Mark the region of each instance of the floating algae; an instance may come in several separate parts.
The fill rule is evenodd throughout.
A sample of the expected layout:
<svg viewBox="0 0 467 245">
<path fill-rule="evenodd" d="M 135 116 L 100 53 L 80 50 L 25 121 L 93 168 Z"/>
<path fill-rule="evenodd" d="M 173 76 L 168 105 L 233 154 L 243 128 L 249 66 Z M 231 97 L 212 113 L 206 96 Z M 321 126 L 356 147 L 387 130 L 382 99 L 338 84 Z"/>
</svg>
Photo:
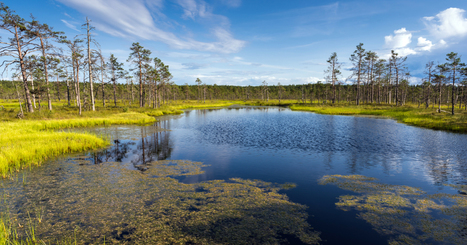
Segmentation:
<svg viewBox="0 0 467 245">
<path fill-rule="evenodd" d="M 391 236 L 389 243 L 393 245 L 398 244 L 423 244 L 435 242 L 458 244 L 467 244 L 467 197 L 463 195 L 441 194 L 429 195 L 417 188 L 407 186 L 383 184 L 375 182 L 377 179 L 359 175 L 326 175 L 319 180 L 321 185 L 333 184 L 343 189 L 359 193 L 361 195 L 345 195 L 339 197 L 339 201 L 335 206 L 345 211 L 355 209 L 361 212 L 357 215 L 371 224 L 378 233 Z M 449 185 L 457 189 L 466 188 L 464 186 Z"/>
<path fill-rule="evenodd" d="M 287 242 L 287 238 L 294 237 L 309 245 L 319 243 L 319 233 L 313 230 L 307 222 L 306 206 L 290 202 L 285 194 L 277 193 L 284 187 L 276 184 L 255 180 L 231 179 L 227 181 L 217 180 L 185 185 L 172 177 L 176 176 L 200 174 L 204 165 L 200 162 L 164 160 L 146 164 L 146 172 L 130 170 L 118 163 L 108 162 L 95 165 L 62 164 L 60 168 L 51 167 L 46 171 L 39 171 L 29 174 L 26 182 L 10 181 L 3 188 L 4 199 L 0 209 L 8 213 L 16 227 L 32 221 L 34 225 L 36 237 L 48 244 L 53 244 L 74 237 L 82 244 L 122 243 L 167 244 L 274 244 Z M 17 229 L 22 238 L 26 237 L 27 229 Z M 290 189 L 291 184 L 283 186 Z"/>
</svg>

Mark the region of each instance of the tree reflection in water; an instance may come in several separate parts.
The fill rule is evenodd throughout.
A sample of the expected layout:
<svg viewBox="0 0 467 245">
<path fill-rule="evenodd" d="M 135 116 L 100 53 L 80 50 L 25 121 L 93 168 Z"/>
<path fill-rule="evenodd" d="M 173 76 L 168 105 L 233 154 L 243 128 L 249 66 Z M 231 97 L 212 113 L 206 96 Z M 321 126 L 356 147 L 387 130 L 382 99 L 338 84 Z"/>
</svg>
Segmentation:
<svg viewBox="0 0 467 245">
<path fill-rule="evenodd" d="M 79 155 L 72 157 L 72 160 L 82 165 L 95 164 L 99 164 L 105 162 L 116 162 L 131 163 L 137 169 L 143 170 L 148 167 L 144 166 L 151 162 L 159 160 L 165 160 L 171 157 L 173 146 L 170 137 L 170 131 L 165 129 L 168 127 L 168 121 L 157 122 L 153 125 L 144 127 L 127 126 L 103 128 L 98 128 L 94 133 L 99 134 L 103 134 L 110 138 L 114 145 L 108 149 L 101 150 Z"/>
</svg>

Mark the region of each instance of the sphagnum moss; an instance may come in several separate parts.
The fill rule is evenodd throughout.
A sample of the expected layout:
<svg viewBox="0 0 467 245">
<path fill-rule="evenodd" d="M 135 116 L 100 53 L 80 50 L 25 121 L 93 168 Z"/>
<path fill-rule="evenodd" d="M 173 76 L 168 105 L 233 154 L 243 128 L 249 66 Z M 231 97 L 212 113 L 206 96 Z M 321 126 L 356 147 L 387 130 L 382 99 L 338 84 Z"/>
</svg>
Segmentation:
<svg viewBox="0 0 467 245">
<path fill-rule="evenodd" d="M 30 214 L 31 219 L 36 222 L 35 229 L 36 237 L 46 243 L 50 243 L 76 236 L 77 243 L 102 244 L 105 238 L 106 243 L 182 244 L 279 244 L 287 241 L 283 234 L 296 237 L 306 244 L 315 244 L 320 241 L 319 233 L 313 230 L 307 222 L 306 206 L 288 201 L 286 194 L 280 194 L 281 185 L 255 180 L 231 179 L 227 181 L 216 180 L 190 184 L 181 183 L 175 178 L 184 175 L 200 174 L 204 165 L 200 162 L 164 160 L 150 163 L 146 172 L 125 169 L 120 163 L 104 163 L 97 165 L 60 164 L 61 170 L 49 170 L 51 165 L 45 166 L 28 177 L 27 183 L 13 182 L 4 190 L 9 197 L 2 206 L 15 221 L 14 225 L 28 219 L 27 210 L 44 210 L 39 224 L 36 212 Z M 25 237 L 25 230 L 18 230 L 20 239 Z M 21 191 L 27 198 L 17 195 Z"/>
<path fill-rule="evenodd" d="M 358 193 L 360 195 L 347 195 L 339 197 L 339 202 L 335 204 L 340 209 L 346 211 L 354 209 L 359 211 L 358 216 L 368 222 L 381 234 L 391 236 L 389 244 L 424 244 L 434 242 L 440 242 L 454 244 L 467 244 L 466 232 L 461 224 L 467 219 L 467 197 L 463 195 L 441 194 L 429 195 L 418 188 L 406 186 L 377 183 L 375 178 L 358 175 L 327 175 L 320 180 L 320 184 L 329 184 L 336 185 L 340 188 Z M 454 188 L 464 188 L 465 186 L 449 185 Z"/>
</svg>

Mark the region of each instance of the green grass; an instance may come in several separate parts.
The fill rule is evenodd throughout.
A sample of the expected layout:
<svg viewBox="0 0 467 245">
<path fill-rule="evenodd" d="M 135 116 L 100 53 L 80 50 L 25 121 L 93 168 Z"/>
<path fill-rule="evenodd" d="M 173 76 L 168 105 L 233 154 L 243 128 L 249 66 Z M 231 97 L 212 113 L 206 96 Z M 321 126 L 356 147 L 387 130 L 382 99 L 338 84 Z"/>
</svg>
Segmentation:
<svg viewBox="0 0 467 245">
<path fill-rule="evenodd" d="M 290 106 L 291 110 L 302 111 L 308 111 L 321 114 L 340 115 L 368 115 L 384 117 L 395 119 L 400 122 L 410 125 L 431 129 L 465 133 L 467 130 L 467 112 L 462 109 L 455 109 L 455 116 L 445 112 L 437 113 L 435 108 L 419 108 L 415 105 L 408 105 L 397 107 L 385 104 L 369 105 L 360 105 L 360 106 L 344 104 L 338 104 L 334 105 L 330 104 L 324 105 L 295 104 Z M 441 108 L 443 111 L 451 111 L 446 106 Z"/>
<path fill-rule="evenodd" d="M 20 120 L 12 122 L 6 122 L 0 123 L 0 164 L 0 174 L 5 177 L 12 171 L 17 171 L 24 168 L 39 164 L 45 160 L 62 154 L 82 151 L 104 147 L 110 144 L 105 138 L 89 134 L 64 132 L 58 132 L 57 129 L 81 127 L 86 127 L 117 124 L 142 124 L 156 122 L 155 118 L 140 113 L 132 112 L 111 115 L 101 118 L 80 118 L 56 120 Z"/>
<path fill-rule="evenodd" d="M 465 110 L 457 109 L 454 116 L 444 112 L 438 114 L 434 108 L 421 109 L 414 105 L 409 105 L 398 107 L 385 104 L 369 104 L 357 106 L 345 103 L 329 104 L 301 104 L 294 100 L 271 100 L 267 102 L 258 100 L 244 101 L 207 101 L 206 103 L 198 101 L 171 101 L 157 109 L 153 109 L 148 106 L 140 108 L 134 103 L 132 106 L 119 102 L 117 106 L 109 106 L 114 104 L 109 102 L 106 107 L 102 107 L 100 100 L 96 104 L 96 111 L 83 111 L 81 116 L 77 116 L 77 108 L 73 106 L 68 106 L 62 102 L 53 102 L 54 110 L 49 113 L 44 102 L 42 110 L 34 113 L 25 113 L 24 120 L 20 120 L 15 117 L 19 111 L 18 101 L 0 102 L 5 108 L 0 113 L 0 142 L 0 174 L 5 177 L 12 171 L 17 171 L 23 168 L 38 165 L 45 160 L 66 153 L 76 152 L 108 146 L 110 143 L 104 138 L 88 134 L 58 132 L 54 131 L 62 128 L 85 127 L 118 124 L 124 124 L 147 123 L 155 121 L 154 117 L 171 114 L 181 114 L 183 109 L 203 109 L 229 106 L 233 104 L 271 106 L 289 106 L 292 110 L 303 111 L 309 111 L 322 114 L 343 115 L 370 115 L 391 118 L 407 124 L 426 128 L 458 132 L 467 132 L 467 114 Z M 445 105 L 442 110 L 450 111 Z"/>
<path fill-rule="evenodd" d="M 50 158 L 62 155 L 66 153 L 78 152 L 109 146 L 110 142 L 105 138 L 89 134 L 64 132 L 57 132 L 58 129 L 82 127 L 103 126 L 118 124 L 145 124 L 157 121 L 154 117 L 172 114 L 181 114 L 183 109 L 199 109 L 230 106 L 234 102 L 222 101 L 209 101 L 205 103 L 196 101 L 177 101 L 162 105 L 161 108 L 155 109 L 148 107 L 141 108 L 120 103 L 116 106 L 112 103 L 107 103 L 106 107 L 100 106 L 102 102 L 98 100 L 96 111 L 84 111 L 80 117 L 77 113 L 77 106 L 68 106 L 62 102 L 53 102 L 53 111 L 47 111 L 46 103 L 42 103 L 42 109 L 32 113 L 25 113 L 23 121 L 15 117 L 20 111 L 17 101 L 0 101 L 0 105 L 3 105 L 5 109 L 0 109 L 0 174 L 4 177 L 8 176 L 11 172 L 37 165 Z"/>
</svg>

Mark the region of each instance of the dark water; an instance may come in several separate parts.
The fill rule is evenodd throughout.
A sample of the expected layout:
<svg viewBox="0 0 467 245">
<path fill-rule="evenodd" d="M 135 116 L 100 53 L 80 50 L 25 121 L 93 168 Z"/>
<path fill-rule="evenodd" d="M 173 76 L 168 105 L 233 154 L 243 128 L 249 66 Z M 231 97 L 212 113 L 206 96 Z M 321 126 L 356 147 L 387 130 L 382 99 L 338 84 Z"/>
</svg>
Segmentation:
<svg viewBox="0 0 467 245">
<path fill-rule="evenodd" d="M 32 171 L 30 175 L 48 168 L 68 168 L 79 174 L 79 166 L 96 165 L 107 162 L 117 162 L 123 167 L 132 171 L 147 171 L 147 164 L 159 160 L 188 160 L 207 164 L 202 174 L 173 177 L 182 183 L 191 184 L 214 180 L 227 180 L 231 178 L 252 179 L 275 183 L 296 183 L 296 188 L 279 191 L 288 197 L 290 202 L 306 205 L 307 221 L 320 234 L 321 244 L 385 244 L 396 241 L 403 243 L 461 244 L 467 241 L 463 237 L 467 224 L 467 213 L 465 209 L 463 190 L 453 187 L 467 184 L 467 135 L 431 130 L 408 126 L 386 119 L 359 117 L 322 115 L 303 112 L 295 112 L 282 108 L 249 108 L 186 111 L 184 115 L 164 118 L 154 126 L 122 126 L 84 130 L 110 135 L 115 144 L 107 149 L 69 157 Z M 384 195 L 394 197 L 402 194 L 398 192 L 378 192 L 353 191 L 348 188 L 334 184 L 320 185 L 319 180 L 328 175 L 360 175 L 377 178 L 376 182 L 386 185 L 416 187 L 424 191 L 424 201 L 431 198 L 430 194 L 448 194 L 453 196 L 439 198 L 434 201 L 448 209 L 455 205 L 456 215 L 432 207 L 421 211 L 412 205 L 421 201 L 419 196 L 406 197 L 410 206 L 388 204 L 384 202 L 375 204 L 379 208 L 390 207 L 402 211 L 411 227 L 388 219 L 389 215 L 356 206 L 341 208 L 336 205 L 342 196 L 368 197 Z M 454 229 L 454 233 L 431 237 L 422 237 L 431 230 L 440 229 L 437 225 Z M 461 198 L 458 205 L 450 201 L 450 197 Z M 302 243 L 298 239 L 290 238 L 288 244 Z M 427 222 L 433 227 L 424 231 L 421 227 Z M 436 220 L 450 220 L 449 224 L 438 224 Z M 361 204 L 372 203 L 366 199 Z M 359 186 L 368 184 L 358 182 Z M 386 217 L 380 220 L 378 215 Z"/>
</svg>

